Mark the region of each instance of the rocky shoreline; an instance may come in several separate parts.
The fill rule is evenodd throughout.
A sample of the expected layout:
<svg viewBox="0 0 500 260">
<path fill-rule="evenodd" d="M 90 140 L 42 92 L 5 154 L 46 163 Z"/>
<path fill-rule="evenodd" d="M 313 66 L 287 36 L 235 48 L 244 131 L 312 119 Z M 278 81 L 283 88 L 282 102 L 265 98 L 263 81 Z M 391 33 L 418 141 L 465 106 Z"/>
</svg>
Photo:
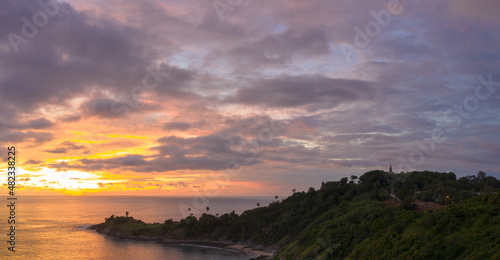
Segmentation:
<svg viewBox="0 0 500 260">
<path fill-rule="evenodd" d="M 229 249 L 240 252 L 243 254 L 250 254 L 256 256 L 249 260 L 269 260 L 273 258 L 277 250 L 276 248 L 268 247 L 246 243 L 236 243 L 229 241 L 192 240 L 183 240 L 175 239 L 165 236 L 161 237 L 161 236 L 154 237 L 141 235 L 139 236 L 135 236 L 121 232 L 111 227 L 104 227 L 104 223 L 89 226 L 87 229 L 94 230 L 98 233 L 106 235 L 114 238 L 139 241 L 155 242 L 159 244 L 176 245 L 194 245 L 215 247 L 225 249 Z"/>
</svg>

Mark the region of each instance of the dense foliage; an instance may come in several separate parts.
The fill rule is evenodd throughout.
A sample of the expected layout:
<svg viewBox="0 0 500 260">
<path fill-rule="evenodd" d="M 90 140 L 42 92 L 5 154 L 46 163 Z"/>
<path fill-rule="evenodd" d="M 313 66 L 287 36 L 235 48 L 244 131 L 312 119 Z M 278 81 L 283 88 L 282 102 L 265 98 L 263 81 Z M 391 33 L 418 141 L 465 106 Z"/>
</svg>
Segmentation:
<svg viewBox="0 0 500 260">
<path fill-rule="evenodd" d="M 128 234 L 160 237 L 172 239 L 228 240 L 278 246 L 280 249 L 276 258 L 295 259 L 350 259 L 371 258 L 387 259 L 398 258 L 405 259 L 411 256 L 418 259 L 440 258 L 445 259 L 499 257 L 500 247 L 500 218 L 498 214 L 500 207 L 500 199 L 497 193 L 500 189 L 500 181 L 481 172 L 474 176 L 468 176 L 457 179 L 454 173 L 424 172 L 415 172 L 392 174 L 377 170 L 368 172 L 359 177 L 343 178 L 339 181 L 322 183 L 320 190 L 312 188 L 304 192 L 295 192 L 285 200 L 273 202 L 268 207 L 260 207 L 246 211 L 239 215 L 232 213 L 216 216 L 204 213 L 200 218 L 189 216 L 179 221 L 168 220 L 161 224 L 146 224 L 129 217 L 111 217 L 103 224 Z M 428 202 L 441 209 L 429 210 L 416 205 L 420 202 Z"/>
</svg>

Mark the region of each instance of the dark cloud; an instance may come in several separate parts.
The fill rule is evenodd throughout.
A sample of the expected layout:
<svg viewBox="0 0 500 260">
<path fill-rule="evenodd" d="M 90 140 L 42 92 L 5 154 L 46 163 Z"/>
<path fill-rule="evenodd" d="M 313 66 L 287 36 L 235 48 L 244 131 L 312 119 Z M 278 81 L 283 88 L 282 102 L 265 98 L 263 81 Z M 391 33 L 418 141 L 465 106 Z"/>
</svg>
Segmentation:
<svg viewBox="0 0 500 260">
<path fill-rule="evenodd" d="M 108 119 L 124 117 L 132 113 L 137 113 L 157 110 L 161 108 L 159 105 L 153 104 L 149 104 L 143 103 L 138 99 L 125 98 L 116 100 L 104 97 L 97 97 L 84 102 L 80 107 L 83 115 L 100 117 L 101 118 L 110 118 Z"/>
<path fill-rule="evenodd" d="M 56 154 L 67 153 L 71 151 L 85 149 L 85 146 L 81 145 L 78 145 L 73 142 L 69 141 L 64 141 L 66 142 L 62 142 L 57 148 L 45 150 L 46 152 Z"/>
<path fill-rule="evenodd" d="M 43 162 L 44 161 L 36 160 L 28 160 L 24 162 L 24 164 L 35 165 L 42 164 Z"/>
<path fill-rule="evenodd" d="M 163 80 L 159 86 L 156 90 L 157 93 L 166 95 L 178 98 L 183 98 L 190 99 L 199 96 L 191 90 L 190 85 L 197 77 L 196 72 L 187 69 L 179 68 L 174 66 L 162 65 L 162 70 L 166 75 Z"/>
<path fill-rule="evenodd" d="M 61 147 L 59 148 L 57 148 L 49 150 L 45 150 L 46 152 L 51 153 L 57 154 L 61 153 L 65 153 L 69 150 L 67 148 Z"/>
<path fill-rule="evenodd" d="M 106 98 L 97 98 L 88 101 L 82 104 L 81 108 L 84 113 L 91 116 L 97 116 L 105 118 L 117 118 L 123 116 L 123 111 L 118 109 L 119 107 L 119 101 L 114 100 Z"/>
<path fill-rule="evenodd" d="M 72 122 L 79 121 L 81 118 L 81 116 L 77 114 L 78 115 L 69 115 L 65 116 L 60 119 L 63 122 Z"/>
<path fill-rule="evenodd" d="M 191 126 L 191 124 L 190 123 L 182 122 L 168 122 L 163 124 L 163 129 L 168 130 L 179 130 L 183 131 L 188 130 Z"/>
<path fill-rule="evenodd" d="M 208 59 L 215 62 L 222 59 L 227 60 L 237 69 L 243 70 L 263 68 L 271 66 L 286 65 L 294 59 L 299 59 L 303 57 L 310 58 L 321 55 L 326 55 L 329 51 L 328 40 L 326 36 L 326 32 L 319 28 L 312 28 L 308 30 L 300 31 L 289 29 L 283 32 L 275 34 L 267 34 L 263 37 L 254 41 L 247 41 L 228 50 L 225 49 L 214 51 Z"/>
<path fill-rule="evenodd" d="M 18 131 L 16 132 L 5 132 L 0 134 L 0 141 L 10 143 L 29 142 L 33 142 L 37 144 L 45 143 L 54 139 L 54 137 L 52 133 L 46 132 L 24 131 L 26 132 Z"/>
<path fill-rule="evenodd" d="M 365 100 L 372 98 L 374 94 L 374 90 L 371 83 L 359 80 L 337 79 L 328 78 L 320 76 L 289 76 L 267 80 L 262 80 L 255 83 L 253 87 L 239 89 L 233 97 L 228 98 L 227 102 L 251 105 L 261 105 L 267 107 L 299 107 L 304 106 L 309 110 L 314 110 L 322 108 L 333 108 L 343 103 Z"/>
<path fill-rule="evenodd" d="M 7 127 L 13 129 L 20 129 L 24 130 L 29 129 L 37 130 L 41 129 L 45 129 L 53 127 L 55 124 L 51 121 L 45 118 L 37 118 L 39 119 L 30 120 L 24 123 L 18 123 L 10 124 L 12 123 L 7 124 Z"/>
<path fill-rule="evenodd" d="M 47 25 L 39 30 L 36 36 L 27 43 L 19 45 L 19 53 L 15 53 L 11 47 L 7 37 L 2 37 L 0 43 L 7 48 L 0 49 L 1 65 L 3 72 L 0 78 L 0 88 L 4 94 L 0 96 L 1 103 L 14 104 L 21 111 L 29 111 L 35 109 L 40 105 L 53 103 L 61 104 L 78 94 L 83 94 L 89 88 L 97 86 L 109 89 L 131 88 L 135 82 L 140 80 L 136 66 L 146 67 L 151 56 L 145 48 L 140 47 L 144 42 L 140 41 L 141 32 L 129 27 L 123 26 L 103 17 L 98 17 L 86 12 L 78 12 L 70 5 L 66 3 L 60 3 L 57 15 L 53 17 Z M 34 13 L 41 9 L 36 2 L 14 2 L 2 1 L 2 11 L 9 13 L 0 17 L 0 35 L 6 35 L 11 32 L 22 35 L 23 22 L 22 17 L 32 17 Z"/>
<path fill-rule="evenodd" d="M 40 119 L 32 120 L 27 123 L 25 128 L 36 129 L 43 129 L 52 127 L 55 124 L 49 120 L 45 118 L 38 118 Z"/>
</svg>

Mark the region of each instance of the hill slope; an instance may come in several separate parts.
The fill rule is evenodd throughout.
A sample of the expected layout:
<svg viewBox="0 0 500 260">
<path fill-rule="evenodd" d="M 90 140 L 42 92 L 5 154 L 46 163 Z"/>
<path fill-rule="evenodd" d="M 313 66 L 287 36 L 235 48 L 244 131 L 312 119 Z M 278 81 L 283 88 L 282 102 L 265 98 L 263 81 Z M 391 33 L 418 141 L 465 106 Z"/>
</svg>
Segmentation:
<svg viewBox="0 0 500 260">
<path fill-rule="evenodd" d="M 405 259 L 411 256 L 417 259 L 439 258 L 448 259 L 497 257 L 500 250 L 499 244 L 500 232 L 500 199 L 497 193 L 500 189 L 500 181 L 482 173 L 457 179 L 453 173 L 423 172 L 415 172 L 400 174 L 391 174 L 381 171 L 371 171 L 362 175 L 356 184 L 357 177 L 352 176 L 350 183 L 346 177 L 339 181 L 322 183 L 320 190 L 311 188 L 306 192 L 298 192 L 279 202 L 274 202 L 267 206 L 246 211 L 240 215 L 232 213 L 217 217 L 205 213 L 199 218 L 189 216 L 179 221 L 168 220 L 161 224 L 147 224 L 130 218 L 113 216 L 96 228 L 118 236 L 134 237 L 144 239 L 155 239 L 159 241 L 193 240 L 202 241 L 226 241 L 243 242 L 279 248 L 275 258 L 294 259 L 390 259 L 396 258 Z M 417 205 L 413 203 L 416 199 L 449 206 L 429 211 L 415 211 Z M 394 203 L 392 198 L 397 198 L 398 204 Z"/>
</svg>

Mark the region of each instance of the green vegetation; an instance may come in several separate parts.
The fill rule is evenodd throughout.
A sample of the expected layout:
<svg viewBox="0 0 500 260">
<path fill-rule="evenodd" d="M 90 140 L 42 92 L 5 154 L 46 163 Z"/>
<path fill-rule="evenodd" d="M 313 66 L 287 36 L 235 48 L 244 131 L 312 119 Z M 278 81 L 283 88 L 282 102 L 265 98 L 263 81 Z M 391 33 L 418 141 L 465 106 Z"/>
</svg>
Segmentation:
<svg viewBox="0 0 500 260">
<path fill-rule="evenodd" d="M 147 224 L 129 217 L 109 217 L 101 228 L 111 228 L 117 231 L 135 236 L 146 236 L 177 240 L 193 239 L 200 240 L 230 240 L 236 242 L 247 242 L 280 248 L 275 258 L 294 259 L 462 259 L 500 258 L 500 197 L 497 193 L 500 189 L 500 181 L 481 172 L 474 176 L 467 176 L 457 180 L 455 173 L 423 172 L 413 172 L 398 174 L 391 174 L 378 170 L 368 172 L 359 177 L 343 178 L 339 181 L 322 183 L 321 189 L 310 188 L 305 192 L 295 192 L 289 197 L 280 201 L 276 201 L 265 207 L 258 207 L 238 215 L 233 212 L 216 217 L 209 214 L 203 214 L 200 218 L 189 216 L 179 221 L 168 220 L 161 224 Z"/>
<path fill-rule="evenodd" d="M 500 194 L 492 194 L 475 197 L 461 203 L 452 204 L 443 210 L 430 211 L 418 213 L 410 211 L 403 211 L 398 214 L 393 224 L 377 232 L 357 245 L 350 254 L 351 259 L 365 259 L 377 256 L 381 259 L 399 258 L 406 259 L 500 259 Z"/>
<path fill-rule="evenodd" d="M 134 218 L 126 216 L 127 217 L 115 217 L 113 214 L 110 218 L 106 218 L 106 220 L 100 228 L 104 229 L 107 228 L 111 228 L 120 233 L 127 234 L 134 236 L 138 236 L 142 235 L 150 237 L 158 237 L 163 235 L 164 231 L 164 225 L 155 223 L 156 224 L 147 224 L 140 220 L 135 220 Z"/>
</svg>

